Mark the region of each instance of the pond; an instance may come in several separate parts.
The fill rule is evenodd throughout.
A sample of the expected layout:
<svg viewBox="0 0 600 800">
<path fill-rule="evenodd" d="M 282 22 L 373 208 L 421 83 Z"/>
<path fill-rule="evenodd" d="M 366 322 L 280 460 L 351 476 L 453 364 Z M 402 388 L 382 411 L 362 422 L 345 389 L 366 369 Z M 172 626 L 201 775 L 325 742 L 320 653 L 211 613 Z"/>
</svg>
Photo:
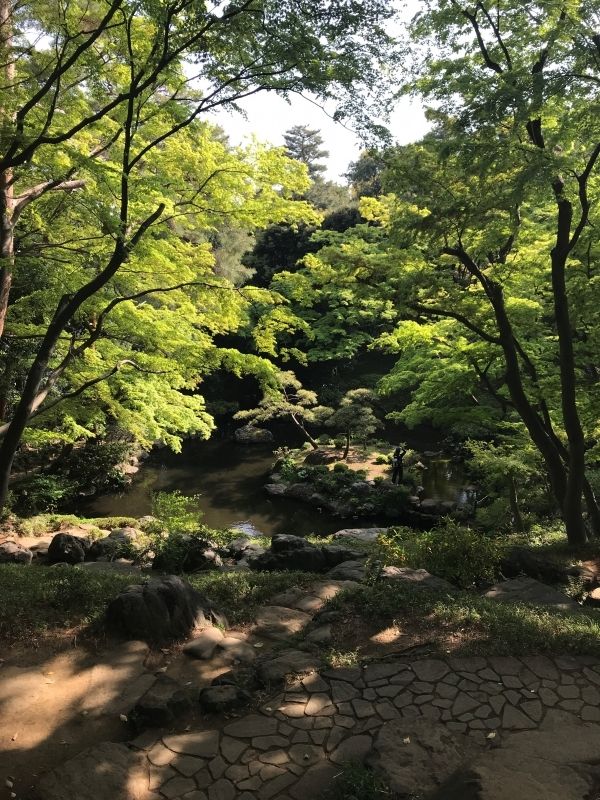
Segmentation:
<svg viewBox="0 0 600 800">
<path fill-rule="evenodd" d="M 368 527 L 383 524 L 381 520 L 355 517 L 341 519 L 289 498 L 269 497 L 263 490 L 273 463 L 273 446 L 244 446 L 227 439 L 216 439 L 206 442 L 187 441 L 181 453 L 176 455 L 165 450 L 157 451 L 144 464 L 125 492 L 95 497 L 78 510 L 89 516 L 122 516 L 140 517 L 151 513 L 153 492 L 178 490 L 187 495 L 199 495 L 198 508 L 206 525 L 215 528 L 237 527 L 250 534 L 273 535 L 279 533 L 328 535 L 344 527 Z M 457 500 L 462 487 L 462 467 L 442 458 L 427 458 L 422 482 L 427 496 L 445 500 Z"/>
</svg>

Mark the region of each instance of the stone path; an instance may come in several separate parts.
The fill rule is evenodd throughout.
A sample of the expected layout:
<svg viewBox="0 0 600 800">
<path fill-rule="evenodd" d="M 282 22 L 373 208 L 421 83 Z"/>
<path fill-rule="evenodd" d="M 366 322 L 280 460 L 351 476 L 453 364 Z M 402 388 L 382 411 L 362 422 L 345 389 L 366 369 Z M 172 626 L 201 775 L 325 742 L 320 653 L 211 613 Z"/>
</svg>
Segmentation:
<svg viewBox="0 0 600 800">
<path fill-rule="evenodd" d="M 465 736 L 482 747 L 495 745 L 513 733 L 536 730 L 548 716 L 558 712 L 567 721 L 588 723 L 595 733 L 600 731 L 600 660 L 591 658 L 501 657 L 394 659 L 353 667 L 319 670 L 316 654 L 291 648 L 259 657 L 257 668 L 264 681 L 280 681 L 289 671 L 311 671 L 289 683 L 244 717 L 222 719 L 216 728 L 181 732 L 148 731 L 127 745 L 106 743 L 87 751 L 57 768 L 39 784 L 39 797 L 45 800 L 224 800 L 270 800 L 303 800 L 321 795 L 346 761 L 362 761 L 371 752 L 375 735 L 390 721 L 428 720 L 449 734 Z M 305 590 L 293 589 L 278 596 L 258 614 L 254 633 L 270 641 L 284 642 L 308 624 L 326 601 L 347 584 L 324 580 Z"/>
<path fill-rule="evenodd" d="M 193 800 L 268 800 L 272 798 L 301 800 L 324 789 L 346 760 L 363 760 L 372 749 L 373 737 L 385 722 L 397 719 L 415 720 L 420 717 L 438 722 L 450 732 L 465 733 L 482 743 L 518 731 L 537 729 L 551 708 L 585 721 L 600 722 L 600 663 L 588 658 L 489 658 L 399 660 L 369 664 L 364 667 L 329 669 L 300 678 L 249 715 L 227 723 L 219 730 L 192 731 L 179 734 L 146 733 L 131 743 L 126 762 L 129 771 L 127 793 L 113 796 L 141 800 L 178 799 Z M 81 800 L 107 798 L 106 787 L 90 785 L 90 766 L 94 764 L 94 752 L 86 754 L 85 787 L 79 786 L 72 777 L 81 774 L 82 756 L 72 760 L 40 785 L 46 800 L 77 796 Z M 99 747 L 96 765 L 91 767 L 91 774 L 107 771 L 103 750 Z M 127 751 L 126 745 L 110 745 Z"/>
</svg>

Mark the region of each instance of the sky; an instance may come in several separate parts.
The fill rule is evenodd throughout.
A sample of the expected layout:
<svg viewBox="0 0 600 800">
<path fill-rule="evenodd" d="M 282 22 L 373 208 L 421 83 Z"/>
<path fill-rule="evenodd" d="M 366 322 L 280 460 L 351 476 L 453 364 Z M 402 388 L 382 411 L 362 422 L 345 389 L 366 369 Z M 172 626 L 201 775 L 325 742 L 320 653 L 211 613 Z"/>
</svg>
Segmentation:
<svg viewBox="0 0 600 800">
<path fill-rule="evenodd" d="M 324 143 L 324 147 L 330 154 L 327 160 L 327 179 L 343 182 L 343 175 L 351 162 L 356 160 L 362 148 L 361 140 L 358 134 L 351 129 L 351 122 L 343 124 L 334 122 L 326 112 L 308 99 L 296 95 L 288 102 L 273 94 L 264 93 L 247 99 L 243 105 L 246 117 L 239 113 L 221 111 L 212 115 L 214 121 L 224 129 L 233 144 L 239 144 L 253 136 L 264 142 L 279 146 L 284 144 L 283 133 L 294 125 L 306 125 L 320 130 Z M 423 109 L 417 102 L 402 97 L 387 124 L 396 143 L 403 144 L 418 140 L 429 128 Z"/>
<path fill-rule="evenodd" d="M 239 104 L 246 114 L 220 110 L 212 115 L 213 120 L 223 128 L 233 144 L 240 144 L 252 136 L 263 142 L 278 146 L 284 145 L 283 133 L 295 125 L 303 125 L 320 130 L 324 143 L 324 147 L 330 154 L 327 160 L 327 179 L 344 182 L 343 175 L 351 162 L 356 160 L 363 147 L 359 136 L 352 128 L 351 121 L 344 124 L 334 122 L 325 110 L 316 105 L 309 99 L 294 95 L 289 101 L 270 93 L 263 93 L 252 96 Z M 412 101 L 408 98 L 401 98 L 387 125 L 397 144 L 405 144 L 420 139 L 429 129 L 422 106 L 416 101 Z M 419 0 L 407 0 L 403 3 L 402 16 L 408 20 L 419 8 Z M 327 110 L 333 113 L 333 107 Z"/>
</svg>

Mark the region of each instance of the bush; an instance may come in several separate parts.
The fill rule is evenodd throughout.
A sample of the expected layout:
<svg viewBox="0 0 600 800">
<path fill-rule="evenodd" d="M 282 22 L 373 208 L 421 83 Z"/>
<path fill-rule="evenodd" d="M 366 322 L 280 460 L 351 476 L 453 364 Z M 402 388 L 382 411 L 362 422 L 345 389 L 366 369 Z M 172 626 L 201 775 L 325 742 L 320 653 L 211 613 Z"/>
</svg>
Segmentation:
<svg viewBox="0 0 600 800">
<path fill-rule="evenodd" d="M 14 489 L 14 502 L 19 511 L 26 514 L 36 514 L 42 512 L 53 511 L 62 504 L 73 498 L 76 491 L 76 486 L 74 482 L 63 476 L 55 475 L 45 475 L 41 474 L 33 477 Z"/>
<path fill-rule="evenodd" d="M 78 491 L 83 493 L 107 491 L 122 488 L 126 483 L 126 478 L 120 468 L 130 448 L 130 444 L 122 442 L 109 442 L 93 441 L 83 447 L 73 449 L 60 465 L 60 472 L 76 484 Z"/>
<path fill-rule="evenodd" d="M 157 492 L 152 499 L 152 516 L 156 518 L 159 531 L 165 531 L 170 534 L 188 534 L 197 531 L 202 512 L 198 507 L 200 495 L 184 496 L 177 490 L 172 492 Z"/>
<path fill-rule="evenodd" d="M 418 563 L 414 566 L 423 567 L 435 575 L 446 579 L 462 588 L 466 588 L 488 581 L 493 581 L 497 575 L 501 554 L 501 549 L 497 542 L 485 535 L 459 525 L 452 520 L 448 519 L 433 531 L 418 535 L 415 544 L 414 558 Z"/>
<path fill-rule="evenodd" d="M 333 466 L 332 471 L 335 473 L 347 473 L 351 471 L 347 464 L 346 464 L 342 462 L 336 462 Z"/>
<path fill-rule="evenodd" d="M 386 455 L 382 454 L 378 454 L 374 459 L 374 463 L 378 465 L 387 465 L 391 464 L 392 460 L 392 455 L 390 454 Z"/>
<path fill-rule="evenodd" d="M 345 438 L 341 437 L 336 437 L 334 440 L 334 445 L 336 449 L 344 449 L 346 445 L 346 441 Z"/>
<path fill-rule="evenodd" d="M 290 454 L 286 454 L 280 458 L 277 464 L 276 469 L 283 479 L 284 481 L 291 482 L 295 482 L 297 479 L 298 468 Z"/>
</svg>

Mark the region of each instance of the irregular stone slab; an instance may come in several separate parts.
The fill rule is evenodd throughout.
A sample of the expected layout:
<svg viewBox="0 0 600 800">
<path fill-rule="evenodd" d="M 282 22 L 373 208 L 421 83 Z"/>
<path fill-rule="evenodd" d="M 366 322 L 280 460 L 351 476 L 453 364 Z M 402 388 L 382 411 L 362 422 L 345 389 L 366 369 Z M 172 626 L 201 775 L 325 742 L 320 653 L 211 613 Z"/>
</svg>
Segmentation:
<svg viewBox="0 0 600 800">
<path fill-rule="evenodd" d="M 562 610 L 575 611 L 581 611 L 580 606 L 568 596 L 561 592 L 532 578 L 526 577 L 516 578 L 494 585 L 484 594 L 485 598 L 500 602 L 524 603 L 555 608 Z"/>
<path fill-rule="evenodd" d="M 202 689 L 199 695 L 199 703 L 202 708 L 208 711 L 219 712 L 227 710 L 246 703 L 250 699 L 250 695 L 233 685 L 217 685 Z"/>
<path fill-rule="evenodd" d="M 600 740 L 595 726 L 570 722 L 553 729 L 524 732 L 507 739 L 500 748 L 489 751 L 465 769 L 461 769 L 440 787 L 430 800 L 512 800 L 524 798 L 528 800 L 580 800 L 594 795 L 600 780 Z"/>
<path fill-rule="evenodd" d="M 185 654 L 191 657 L 199 659 L 210 659 L 213 655 L 217 647 L 223 641 L 224 636 L 220 629 L 215 627 L 211 627 L 205 629 L 195 638 L 184 645 L 182 649 Z"/>
<path fill-rule="evenodd" d="M 406 567 L 396 567 L 388 566 L 383 569 L 381 577 L 385 579 L 397 581 L 409 585 L 413 588 L 454 594 L 458 591 L 457 587 L 445 580 L 431 574 L 423 569 L 413 569 Z"/>
<path fill-rule="evenodd" d="M 380 534 L 386 532 L 388 528 L 354 528 L 350 529 L 343 529 L 333 534 L 332 539 L 346 539 L 369 543 L 375 542 L 378 538 Z"/>
<path fill-rule="evenodd" d="M 321 661 L 318 655 L 298 650 L 288 650 L 282 652 L 276 657 L 263 662 L 258 666 L 257 671 L 258 675 L 263 682 L 268 683 L 282 681 L 288 674 L 300 674 L 304 672 L 310 672 L 319 668 Z"/>
<path fill-rule="evenodd" d="M 464 736 L 457 732 L 449 732 L 442 724 L 421 718 L 413 720 L 398 720 L 385 723 L 378 732 L 374 742 L 372 751 L 367 760 L 368 764 L 383 775 L 392 793 L 396 793 L 400 796 L 427 796 L 455 771 L 474 750 L 475 746 Z M 467 800 L 468 793 L 460 800 Z"/>
<path fill-rule="evenodd" d="M 123 796 L 124 786 L 127 790 L 127 800 L 149 800 L 156 797 L 148 788 L 148 765 L 144 754 L 130 749 L 124 744 L 104 743 L 95 747 L 90 748 L 62 764 L 44 777 L 36 786 L 37 795 L 45 800 L 114 800 Z"/>
<path fill-rule="evenodd" d="M 217 755 L 218 751 L 219 735 L 218 731 L 212 730 L 207 731 L 200 731 L 168 736 L 163 736 L 163 741 L 166 746 L 175 753 L 207 758 Z"/>
<path fill-rule="evenodd" d="M 449 669 L 446 663 L 440 660 L 432 659 L 417 660 L 411 664 L 412 668 L 419 680 L 429 682 L 436 682 L 442 679 L 448 673 Z"/>
<path fill-rule="evenodd" d="M 258 715 L 249 715 L 240 720 L 232 723 L 224 727 L 224 733 L 228 736 L 236 738 L 251 738 L 261 736 L 267 736 L 276 734 L 277 730 L 277 721 L 276 719 Z"/>
<path fill-rule="evenodd" d="M 247 743 L 241 742 L 238 740 L 228 736 L 222 736 L 220 747 L 223 757 L 230 763 L 235 763 L 241 755 L 248 747 Z"/>
<path fill-rule="evenodd" d="M 301 611 L 280 606 L 267 606 L 260 609 L 257 614 L 256 621 L 256 633 L 266 638 L 277 640 L 284 640 L 292 635 L 301 631 L 311 620 L 311 616 Z"/>
<path fill-rule="evenodd" d="M 372 748 L 372 740 L 370 736 L 366 734 L 359 735 L 351 736 L 343 741 L 330 756 L 331 761 L 340 765 L 350 762 L 364 763 Z"/>
<path fill-rule="evenodd" d="M 508 730 L 522 730 L 533 729 L 537 727 L 535 723 L 520 710 L 512 705 L 508 704 L 504 706 L 502 718 L 502 727 Z"/>
<path fill-rule="evenodd" d="M 333 765 L 325 761 L 311 767 L 289 791 L 289 795 L 296 800 L 304 800 L 317 797 L 328 787 L 340 772 L 339 767 Z"/>
</svg>

